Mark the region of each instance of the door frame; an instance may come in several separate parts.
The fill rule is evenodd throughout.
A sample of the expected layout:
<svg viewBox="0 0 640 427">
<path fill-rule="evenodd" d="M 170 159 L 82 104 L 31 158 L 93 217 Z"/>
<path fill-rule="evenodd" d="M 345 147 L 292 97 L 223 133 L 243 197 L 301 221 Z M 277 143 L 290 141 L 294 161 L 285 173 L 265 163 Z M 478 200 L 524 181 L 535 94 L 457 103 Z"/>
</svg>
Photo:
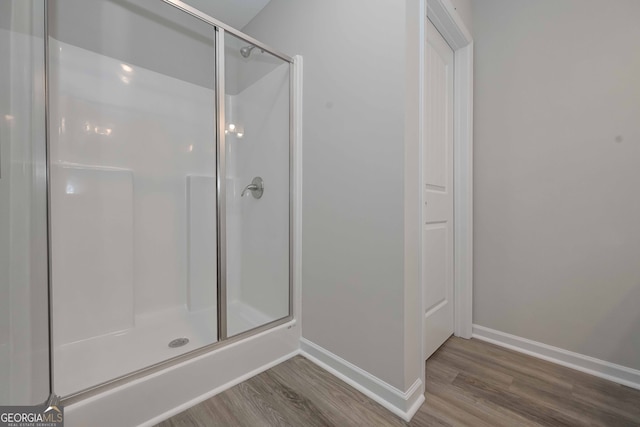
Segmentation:
<svg viewBox="0 0 640 427">
<path fill-rule="evenodd" d="M 425 19 L 429 19 L 454 51 L 454 335 L 465 338 L 472 338 L 473 277 L 473 38 L 455 9 L 451 0 L 427 0 L 427 11 Z M 422 132 L 422 141 L 420 145 L 420 188 L 423 188 L 423 173 L 424 169 L 422 153 L 427 132 Z M 424 302 L 425 272 L 420 266 L 420 284 Z M 424 205 L 424 190 L 420 190 L 421 203 L 420 228 L 422 232 L 422 209 Z M 421 260 L 423 255 L 424 239 L 421 231 L 420 244 Z M 422 113 L 421 125 L 424 130 L 425 117 Z M 420 317 L 424 326 L 424 306 Z M 422 87 L 424 88 L 424 72 L 421 73 Z M 422 105 L 426 104 L 426 99 L 422 99 Z M 425 39 L 423 51 L 427 48 Z M 425 71 L 428 64 L 424 63 Z"/>
</svg>

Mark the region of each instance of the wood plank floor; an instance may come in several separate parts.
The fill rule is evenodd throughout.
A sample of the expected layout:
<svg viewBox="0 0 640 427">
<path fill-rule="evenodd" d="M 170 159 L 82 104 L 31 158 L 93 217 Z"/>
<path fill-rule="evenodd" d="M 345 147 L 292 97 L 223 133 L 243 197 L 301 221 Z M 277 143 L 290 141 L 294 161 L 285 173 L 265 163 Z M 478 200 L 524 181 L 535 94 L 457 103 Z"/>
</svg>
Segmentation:
<svg viewBox="0 0 640 427">
<path fill-rule="evenodd" d="M 451 337 L 427 362 L 426 401 L 410 423 L 405 422 L 365 396 L 299 355 L 161 423 L 159 427 L 224 426 L 415 426 L 640 426 L 640 391 L 623 386 L 477 340 L 467 340 Z"/>
</svg>

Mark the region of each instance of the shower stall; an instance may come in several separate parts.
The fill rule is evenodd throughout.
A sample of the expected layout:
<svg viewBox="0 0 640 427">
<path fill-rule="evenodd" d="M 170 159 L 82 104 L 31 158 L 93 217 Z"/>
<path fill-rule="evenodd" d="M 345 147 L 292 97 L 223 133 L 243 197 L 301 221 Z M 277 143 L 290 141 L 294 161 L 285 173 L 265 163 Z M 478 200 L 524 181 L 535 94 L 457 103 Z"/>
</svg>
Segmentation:
<svg viewBox="0 0 640 427">
<path fill-rule="evenodd" d="M 0 380 L 0 404 L 41 402 L 51 391 L 70 404 L 218 351 L 242 346 L 244 342 L 275 329 L 294 326 L 295 178 L 294 105 L 296 61 L 178 0 L 13 0 L 2 5 L 9 14 L 0 12 L 1 54 L 11 59 L 2 87 L 3 111 L 0 181 L 2 254 L 2 289 L 11 299 L 0 298 L 3 304 L 23 304 L 22 315 L 3 308 L 0 323 Z M 33 382 L 21 396 L 12 385 L 11 375 L 18 385 L 20 368 Z M 20 285 L 27 286 L 29 295 L 15 294 Z M 31 344 L 18 342 L 20 334 L 27 334 Z M 15 319 L 27 316 L 23 326 Z M 18 353 L 30 356 L 21 362 Z"/>
</svg>

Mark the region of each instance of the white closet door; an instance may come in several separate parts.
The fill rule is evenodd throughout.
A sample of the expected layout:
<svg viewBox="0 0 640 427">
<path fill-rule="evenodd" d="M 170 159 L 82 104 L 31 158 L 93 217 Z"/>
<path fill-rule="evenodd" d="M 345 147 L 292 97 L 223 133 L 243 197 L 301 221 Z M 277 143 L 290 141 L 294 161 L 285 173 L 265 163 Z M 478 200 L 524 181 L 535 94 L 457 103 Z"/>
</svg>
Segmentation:
<svg viewBox="0 0 640 427">
<path fill-rule="evenodd" d="M 423 271 L 425 307 L 424 329 L 425 359 L 429 357 L 454 333 L 454 279 L 453 200 L 453 149 L 454 137 L 453 133 L 454 59 L 453 51 L 431 22 L 428 21 L 427 35 L 426 70 L 425 89 L 426 93 L 425 124 L 426 137 L 423 153 L 423 187 L 425 204 L 423 208 Z"/>
</svg>

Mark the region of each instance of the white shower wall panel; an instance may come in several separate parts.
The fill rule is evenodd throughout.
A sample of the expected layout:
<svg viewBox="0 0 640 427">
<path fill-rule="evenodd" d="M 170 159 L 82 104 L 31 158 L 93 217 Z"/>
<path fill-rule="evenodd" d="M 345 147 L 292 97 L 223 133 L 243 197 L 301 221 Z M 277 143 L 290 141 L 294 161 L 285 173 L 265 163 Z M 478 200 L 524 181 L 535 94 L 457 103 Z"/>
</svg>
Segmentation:
<svg viewBox="0 0 640 427">
<path fill-rule="evenodd" d="M 217 288 L 215 284 L 217 273 L 217 251 L 216 214 L 216 178 L 212 176 L 198 176 L 192 175 L 187 177 L 188 241 L 188 258 L 189 262 L 188 275 L 188 308 L 192 311 L 217 308 Z"/>
<path fill-rule="evenodd" d="M 79 167 L 64 167 L 56 164 L 51 170 L 51 216 L 56 222 L 52 230 L 52 238 L 57 250 L 52 251 L 53 277 L 55 281 L 53 315 L 55 320 L 54 343 L 69 343 L 131 328 L 134 324 L 133 253 L 133 177 L 132 171 Z"/>
<path fill-rule="evenodd" d="M 119 303 L 124 307 L 131 306 L 135 317 L 168 309 L 188 306 L 188 266 L 201 269 L 191 277 L 202 276 L 202 268 L 188 260 L 188 252 L 198 252 L 198 247 L 189 247 L 188 231 L 194 224 L 189 225 L 187 187 L 188 176 L 215 177 L 215 94 L 213 90 L 51 39 L 50 43 L 51 59 L 51 169 L 73 167 L 79 170 L 132 171 L 132 203 L 129 209 L 123 203 L 109 208 L 119 212 L 131 209 L 132 221 L 133 275 L 132 292 L 119 294 Z M 80 245 L 88 236 L 71 221 L 63 221 L 64 209 L 52 211 L 52 254 L 64 252 L 73 238 Z M 64 205 L 69 177 L 53 173 L 52 178 L 52 206 Z M 64 270 L 79 267 L 53 262 L 54 304 L 65 304 L 66 297 L 56 291 L 61 284 L 55 278 L 64 277 Z M 100 257 L 117 257 L 129 250 L 122 240 L 105 240 L 106 246 L 98 253 Z M 59 325 L 66 325 L 73 330 L 73 322 L 81 323 L 68 312 L 61 311 L 55 316 L 54 329 L 58 332 Z M 119 290 L 125 284 L 95 274 L 92 285 Z M 95 334 L 120 329 L 125 323 L 104 319 L 102 325 L 94 325 Z M 95 212 L 85 211 L 93 227 L 103 227 L 107 219 L 100 217 L 98 207 Z M 66 328 L 57 346 L 88 335 L 70 331 Z M 201 304 L 216 304 L 209 290 L 200 291 L 191 287 L 191 294 L 205 297 Z M 81 280 L 75 279 L 65 284 L 69 289 L 87 287 L 88 276 Z M 201 277 L 194 286 L 216 287 L 215 274 L 208 283 Z M 200 227 L 216 223 L 214 214 L 207 225 L 205 218 L 194 218 Z M 102 203 L 117 203 L 108 197 L 109 189 L 105 188 Z M 114 187 L 112 191 L 125 191 L 124 187 Z M 211 226 L 204 232 L 211 235 Z M 201 203 L 212 205 L 210 199 Z"/>
<path fill-rule="evenodd" d="M 227 202 L 226 211 L 226 246 L 227 272 L 227 300 L 231 302 L 240 300 L 240 288 L 242 281 L 242 269 L 243 265 L 242 252 L 242 218 L 241 207 L 238 201 L 242 189 L 237 172 L 239 168 L 238 161 L 238 146 L 232 143 L 232 136 L 226 135 L 226 185 L 227 193 L 226 198 Z M 236 97 L 232 95 L 225 95 L 225 120 L 227 124 L 236 124 Z M 227 69 L 234 69 L 231 52 L 226 51 Z M 236 73 L 226 73 L 232 80 Z M 232 326 L 231 318 L 228 325 Z"/>
</svg>

